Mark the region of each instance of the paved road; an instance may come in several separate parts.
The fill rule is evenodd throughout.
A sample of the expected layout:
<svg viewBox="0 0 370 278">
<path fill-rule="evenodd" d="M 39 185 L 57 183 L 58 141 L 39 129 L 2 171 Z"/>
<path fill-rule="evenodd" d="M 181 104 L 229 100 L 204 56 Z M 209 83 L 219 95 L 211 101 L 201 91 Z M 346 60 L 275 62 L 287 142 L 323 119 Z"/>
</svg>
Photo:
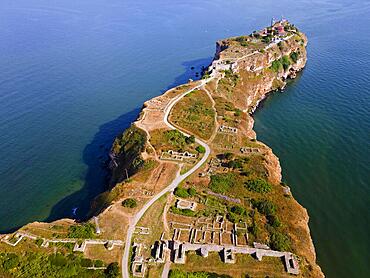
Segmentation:
<svg viewBox="0 0 370 278">
<path fill-rule="evenodd" d="M 138 222 L 149 208 L 154 203 L 160 198 L 168 192 L 173 191 L 179 184 L 203 165 L 206 161 L 210 153 L 210 149 L 208 145 L 202 141 L 196 138 L 195 141 L 199 144 L 203 146 L 206 150 L 202 158 L 194 167 L 184 174 L 180 175 L 180 172 L 178 172 L 176 178 L 172 182 L 172 183 L 157 194 L 148 202 L 144 205 L 142 209 L 135 215 L 131 222 L 127 232 L 122 260 L 122 278 L 130 278 L 129 273 L 128 267 L 129 257 L 129 252 L 131 244 L 132 238 L 133 233 Z M 201 84 L 185 92 L 171 102 L 165 109 L 164 122 L 168 127 L 172 129 L 176 129 L 173 125 L 168 122 L 168 117 L 173 106 L 183 97 L 193 91 L 201 87 L 207 83 L 211 78 L 205 80 L 201 80 Z M 188 137 L 190 135 L 180 130 L 179 131 Z"/>
</svg>

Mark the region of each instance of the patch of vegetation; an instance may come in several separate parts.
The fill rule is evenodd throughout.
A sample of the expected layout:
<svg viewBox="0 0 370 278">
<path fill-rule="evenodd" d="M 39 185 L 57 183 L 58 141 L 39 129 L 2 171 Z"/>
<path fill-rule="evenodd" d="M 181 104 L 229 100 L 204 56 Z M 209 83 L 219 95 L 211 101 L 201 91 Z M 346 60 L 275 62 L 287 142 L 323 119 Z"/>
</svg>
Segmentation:
<svg viewBox="0 0 370 278">
<path fill-rule="evenodd" d="M 285 72 L 286 71 L 287 71 L 289 67 L 291 64 L 291 62 L 289 56 L 285 55 L 281 58 L 281 62 L 283 66 Z"/>
<path fill-rule="evenodd" d="M 217 113 L 220 116 L 225 116 L 227 112 L 234 112 L 237 110 L 231 102 L 222 97 L 214 97 L 215 103 L 216 103 L 215 106 Z"/>
<path fill-rule="evenodd" d="M 84 224 L 74 225 L 68 228 L 68 237 L 71 238 L 78 238 L 85 239 L 94 238 L 95 236 L 95 225 L 94 225 L 91 223 L 86 223 Z"/>
<path fill-rule="evenodd" d="M 191 196 L 189 192 L 190 188 L 188 189 L 184 188 L 180 186 L 176 187 L 174 191 L 174 195 L 181 198 L 187 198 Z"/>
<path fill-rule="evenodd" d="M 234 74 L 232 70 L 226 70 L 224 71 L 225 75 L 225 78 L 229 80 L 231 83 L 234 88 L 239 80 L 239 75 L 235 73 Z"/>
<path fill-rule="evenodd" d="M 201 80 L 202 79 L 206 79 L 210 78 L 210 73 L 209 72 L 205 72 L 202 76 Z"/>
<path fill-rule="evenodd" d="M 282 67 L 282 65 L 280 59 L 273 61 L 270 67 L 270 69 L 277 73 L 278 72 L 279 72 Z"/>
<path fill-rule="evenodd" d="M 270 67 L 271 70 L 277 73 L 278 72 L 282 69 L 284 69 L 284 71 L 287 71 L 290 65 L 291 65 L 291 61 L 288 55 L 284 55 L 284 56 L 277 60 L 273 61 Z"/>
<path fill-rule="evenodd" d="M 122 206 L 129 208 L 133 208 L 137 207 L 137 203 L 136 199 L 132 198 L 128 198 L 123 201 L 122 202 Z"/>
<path fill-rule="evenodd" d="M 9 275 L 9 277 L 34 277 L 38 278 L 51 277 L 61 278 L 74 277 L 84 278 L 91 277 L 109 277 L 100 270 L 90 270 L 86 269 L 86 265 L 90 265 L 90 261 L 79 256 L 72 254 L 67 255 L 60 253 L 49 255 L 41 253 L 30 252 L 26 252 L 21 254 L 9 253 L 0 253 L 0 273 L 4 273 Z"/>
<path fill-rule="evenodd" d="M 187 130 L 203 139 L 208 139 L 212 134 L 215 128 L 215 112 L 212 106 L 212 102 L 207 93 L 201 90 L 195 90 L 182 98 L 174 107 L 171 113 L 170 118 L 171 121 L 183 129 Z M 196 138 L 192 138 L 194 143 Z"/>
<path fill-rule="evenodd" d="M 42 243 L 43 243 L 43 239 L 41 238 L 37 238 L 35 241 L 36 245 L 39 247 L 41 247 Z"/>
<path fill-rule="evenodd" d="M 290 55 L 290 59 L 295 63 L 299 60 L 298 59 L 299 56 L 297 52 L 292 52 Z"/>
<path fill-rule="evenodd" d="M 116 158 L 116 161 L 118 165 L 117 167 L 113 169 L 112 175 L 112 179 L 111 183 L 115 184 L 116 183 L 121 181 L 126 178 L 125 172 L 125 168 L 130 176 L 137 172 L 144 164 L 141 154 L 144 151 L 147 138 L 145 131 L 136 127 L 135 125 L 131 125 L 131 127 L 125 130 L 125 132 L 120 136 L 116 137 L 112 147 L 112 151 Z"/>
<path fill-rule="evenodd" d="M 196 147 L 196 151 L 199 153 L 205 153 L 206 151 L 205 147 L 204 147 L 200 145 Z"/>
<path fill-rule="evenodd" d="M 287 235 L 277 231 L 273 231 L 270 237 L 270 246 L 273 250 L 284 251 L 290 251 L 290 240 L 288 236 Z"/>
<path fill-rule="evenodd" d="M 238 117 L 241 116 L 242 112 L 240 109 L 235 109 L 234 116 Z"/>
<path fill-rule="evenodd" d="M 237 41 L 241 46 L 246 47 L 249 45 L 248 42 L 248 37 L 244 36 L 240 36 L 236 38 L 235 37 L 234 41 Z"/>
<path fill-rule="evenodd" d="M 258 210 L 258 212 L 267 216 L 268 215 L 274 215 L 276 212 L 276 207 L 271 201 L 267 200 L 251 200 L 252 206 Z"/>
<path fill-rule="evenodd" d="M 114 278 L 118 277 L 120 273 L 118 263 L 116 262 L 112 262 L 114 263 L 110 263 L 107 267 L 107 268 L 104 272 L 106 277 L 109 278 Z"/>
<path fill-rule="evenodd" d="M 175 214 L 183 215 L 186 216 L 193 217 L 197 214 L 195 212 L 189 209 L 180 209 L 174 206 L 171 206 L 170 209 L 171 212 Z"/>
<path fill-rule="evenodd" d="M 187 144 L 191 144 L 195 143 L 195 136 L 194 135 L 190 135 L 190 136 L 185 139 L 185 140 Z"/>
<path fill-rule="evenodd" d="M 188 194 L 192 197 L 196 195 L 197 193 L 196 189 L 192 187 L 188 188 Z"/>
<path fill-rule="evenodd" d="M 223 274 L 219 274 L 207 272 L 187 272 L 180 270 L 176 269 L 174 270 L 170 270 L 169 275 L 168 277 L 171 278 L 231 278 L 231 276 Z"/>
<path fill-rule="evenodd" d="M 177 130 L 169 130 L 164 133 L 164 134 L 167 141 L 169 143 L 173 146 L 181 149 L 182 148 L 187 144 L 187 137 L 179 131 Z M 188 140 L 189 142 L 189 139 Z"/>
<path fill-rule="evenodd" d="M 246 186 L 248 190 L 253 191 L 259 193 L 267 193 L 271 191 L 272 189 L 272 185 L 264 179 L 260 178 L 255 178 L 257 179 L 251 179 L 246 182 Z"/>
<path fill-rule="evenodd" d="M 197 193 L 196 189 L 192 187 L 191 187 L 187 189 L 180 186 L 177 186 L 174 191 L 174 195 L 181 198 L 186 198 L 195 196 Z"/>
<path fill-rule="evenodd" d="M 236 174 L 232 173 L 229 173 L 225 174 L 219 174 L 213 175 L 211 176 L 211 180 L 209 186 L 209 187 L 213 192 L 220 193 L 224 193 L 228 191 L 231 187 L 233 187 L 236 182 Z"/>
<path fill-rule="evenodd" d="M 248 214 L 247 210 L 243 207 L 239 205 L 234 205 L 236 206 L 229 207 L 227 216 L 228 220 L 234 223 L 237 223 L 242 220 L 246 220 L 246 218 L 248 215 Z"/>
</svg>

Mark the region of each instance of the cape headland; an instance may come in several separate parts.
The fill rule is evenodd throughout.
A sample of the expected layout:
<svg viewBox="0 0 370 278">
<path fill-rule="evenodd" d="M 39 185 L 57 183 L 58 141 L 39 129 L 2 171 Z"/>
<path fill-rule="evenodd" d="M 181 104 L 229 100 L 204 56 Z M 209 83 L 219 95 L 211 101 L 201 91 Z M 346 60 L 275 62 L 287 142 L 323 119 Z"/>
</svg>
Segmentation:
<svg viewBox="0 0 370 278">
<path fill-rule="evenodd" d="M 295 77 L 305 66 L 307 37 L 292 24 L 285 20 L 280 20 L 263 29 L 247 35 L 220 40 L 216 44 L 216 53 L 211 65 L 204 70 L 201 80 L 189 82 L 171 89 L 159 96 L 145 102 L 138 119 L 115 140 L 110 153 L 112 174 L 109 190 L 98 196 L 92 204 L 92 219 L 84 224 L 65 219 L 50 223 L 31 223 L 12 234 L 1 236 L 0 274 L 18 277 L 32 260 L 41 265 L 46 259 L 49 273 L 67 271 L 74 260 L 74 274 L 88 273 L 94 277 L 115 274 L 121 269 L 123 277 L 182 277 L 188 273 L 216 273 L 222 277 L 287 277 L 294 275 L 301 277 L 323 277 L 320 267 L 316 263 L 316 256 L 308 225 L 308 213 L 293 197 L 288 184 L 282 183 L 280 162 L 268 146 L 257 140 L 253 127 L 252 115 L 261 100 L 270 93 L 285 87 L 287 79 Z"/>
</svg>

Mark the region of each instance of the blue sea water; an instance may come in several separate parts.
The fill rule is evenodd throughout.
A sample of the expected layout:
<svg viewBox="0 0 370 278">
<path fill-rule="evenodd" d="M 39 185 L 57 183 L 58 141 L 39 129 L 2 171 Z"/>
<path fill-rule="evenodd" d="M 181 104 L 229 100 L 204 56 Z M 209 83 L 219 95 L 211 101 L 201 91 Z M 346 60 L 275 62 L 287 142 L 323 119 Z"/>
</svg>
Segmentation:
<svg viewBox="0 0 370 278">
<path fill-rule="evenodd" d="M 77 215 L 82 216 L 86 213 L 90 200 L 105 188 L 107 173 L 104 166 L 113 137 L 126 128 L 136 117 L 144 101 L 163 92 L 167 88 L 195 77 L 195 72 L 210 62 L 214 53 L 216 39 L 248 33 L 268 24 L 271 18 L 284 15 L 304 31 L 309 39 L 307 67 L 298 78 L 291 83 L 284 93 L 276 93 L 265 102 L 255 115 L 258 138 L 271 146 L 280 159 L 283 169 L 284 180 L 290 184 L 295 197 L 309 212 L 311 230 L 320 266 L 328 277 L 367 277 L 370 272 L 370 210 L 370 74 L 370 2 L 365 0 L 263 1 L 201 1 L 63 0 L 1 0 L 0 8 L 0 230 L 5 232 L 31 221 L 50 220 L 72 215 L 72 209 L 78 206 Z"/>
</svg>

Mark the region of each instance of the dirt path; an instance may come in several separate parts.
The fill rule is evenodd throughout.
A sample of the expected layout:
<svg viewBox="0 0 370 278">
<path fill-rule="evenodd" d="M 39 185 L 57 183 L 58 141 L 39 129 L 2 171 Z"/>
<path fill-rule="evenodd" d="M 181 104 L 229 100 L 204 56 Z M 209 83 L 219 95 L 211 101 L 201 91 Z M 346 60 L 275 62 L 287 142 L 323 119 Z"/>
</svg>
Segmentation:
<svg viewBox="0 0 370 278">
<path fill-rule="evenodd" d="M 187 172 L 181 175 L 179 170 L 177 173 L 176 177 L 173 182 L 157 194 L 149 201 L 145 204 L 141 210 L 134 216 L 128 228 L 122 259 L 122 278 L 130 278 L 128 267 L 129 256 L 132 237 L 135 227 L 138 222 L 149 208 L 153 204 L 160 198 L 167 193 L 174 190 L 180 183 L 197 170 L 206 162 L 210 153 L 210 149 L 208 145 L 202 141 L 196 138 L 195 141 L 206 149 L 205 153 L 201 160 L 191 169 Z M 202 87 L 213 78 L 201 80 L 201 84 L 185 92 L 178 97 L 171 100 L 165 109 L 164 119 L 163 120 L 166 125 L 171 129 L 176 129 L 168 120 L 170 112 L 175 104 L 186 95 L 193 91 Z M 180 130 L 178 130 L 186 136 L 190 136 L 190 135 Z"/>
</svg>

